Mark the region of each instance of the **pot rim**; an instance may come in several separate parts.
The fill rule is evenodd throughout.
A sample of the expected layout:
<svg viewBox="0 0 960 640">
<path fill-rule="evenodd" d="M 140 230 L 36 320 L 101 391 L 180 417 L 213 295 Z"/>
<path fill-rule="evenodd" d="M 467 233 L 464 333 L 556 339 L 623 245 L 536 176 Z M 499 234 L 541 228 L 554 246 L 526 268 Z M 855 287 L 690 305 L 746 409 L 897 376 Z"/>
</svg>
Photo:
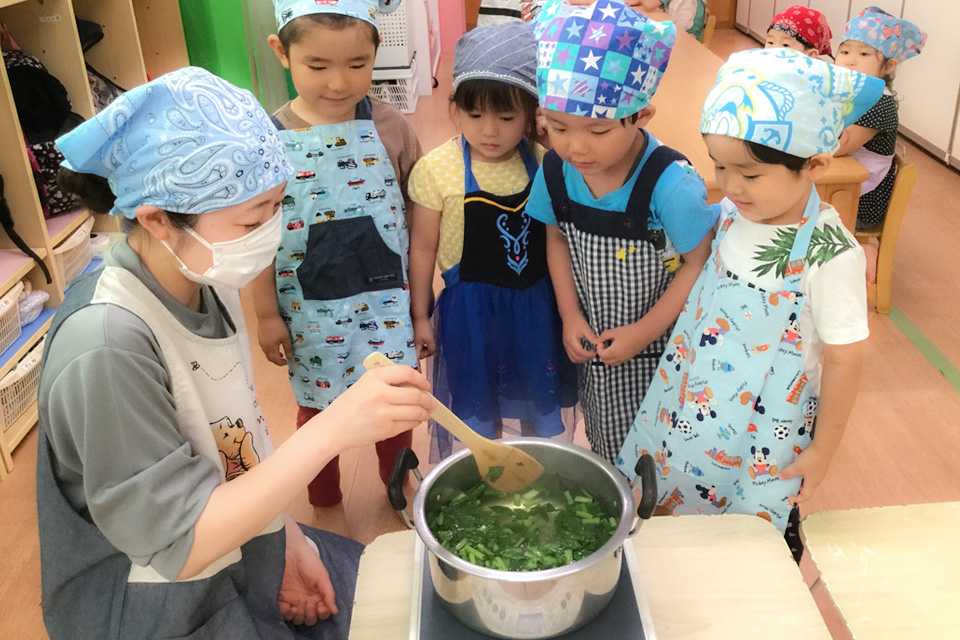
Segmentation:
<svg viewBox="0 0 960 640">
<path fill-rule="evenodd" d="M 506 571 L 484 567 L 470 563 L 444 548 L 431 532 L 425 516 L 425 501 L 431 487 L 443 474 L 450 467 L 466 457 L 473 457 L 470 449 L 464 449 L 443 460 L 429 472 L 418 488 L 413 503 L 414 521 L 418 535 L 428 550 L 441 560 L 464 572 L 493 580 L 511 582 L 527 582 L 557 579 L 580 572 L 597 564 L 619 549 L 627 538 L 633 525 L 634 513 L 634 503 L 632 489 L 625 477 L 617 468 L 595 453 L 577 445 L 539 437 L 517 437 L 498 440 L 506 444 L 517 445 L 533 454 L 526 445 L 559 449 L 587 460 L 602 469 L 617 488 L 621 497 L 622 507 L 617 528 L 605 544 L 588 556 L 570 564 L 550 569 L 531 571 Z"/>
</svg>

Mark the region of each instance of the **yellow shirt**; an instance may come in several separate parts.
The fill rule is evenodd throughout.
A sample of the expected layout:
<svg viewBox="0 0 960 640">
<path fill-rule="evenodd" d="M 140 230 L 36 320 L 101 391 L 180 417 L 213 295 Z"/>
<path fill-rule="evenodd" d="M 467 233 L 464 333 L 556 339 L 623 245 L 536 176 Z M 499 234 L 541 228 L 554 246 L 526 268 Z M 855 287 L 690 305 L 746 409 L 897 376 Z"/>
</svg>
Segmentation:
<svg viewBox="0 0 960 640">
<path fill-rule="evenodd" d="M 423 207 L 442 213 L 437 261 L 442 272 L 459 263 L 463 247 L 464 220 L 463 213 L 465 190 L 465 170 L 459 136 L 446 142 L 427 154 L 417 162 L 410 176 L 408 190 L 410 199 Z M 509 160 L 499 163 L 472 161 L 472 170 L 477 183 L 482 190 L 497 196 L 505 196 L 521 192 L 530 180 L 518 150 Z M 537 143 L 534 148 L 537 159 L 540 163 L 547 150 Z"/>
</svg>

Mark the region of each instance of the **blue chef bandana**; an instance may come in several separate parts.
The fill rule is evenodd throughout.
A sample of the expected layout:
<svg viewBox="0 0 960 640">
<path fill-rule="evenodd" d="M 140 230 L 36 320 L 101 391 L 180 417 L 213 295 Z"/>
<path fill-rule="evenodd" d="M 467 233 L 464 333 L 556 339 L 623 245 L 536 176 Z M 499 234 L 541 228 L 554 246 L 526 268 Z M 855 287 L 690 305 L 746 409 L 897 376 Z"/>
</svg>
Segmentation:
<svg viewBox="0 0 960 640">
<path fill-rule="evenodd" d="M 734 53 L 718 72 L 717 82 L 707 97 L 702 114 L 701 133 L 724 135 L 758 143 L 806 159 L 818 153 L 833 153 L 839 148 L 839 135 L 848 126 L 856 122 L 881 96 L 885 85 L 882 80 L 812 58 L 792 49 L 777 48 Z"/>
<path fill-rule="evenodd" d="M 500 24 L 476 28 L 463 35 L 456 43 L 453 74 L 453 88 L 456 89 L 464 80 L 485 79 L 502 82 L 516 86 L 537 96 L 536 72 L 537 44 L 529 24 L 517 20 Z"/>
<path fill-rule="evenodd" d="M 267 114 L 253 95 L 200 68 L 186 67 L 128 91 L 95 117 L 58 139 L 57 143 L 65 158 L 64 166 L 76 172 L 96 174 L 107 179 L 116 199 L 112 214 L 122 214 L 133 220 L 137 207 L 151 205 L 167 211 L 188 214 L 201 214 L 242 203 L 287 181 L 293 174 L 278 132 Z"/>
<path fill-rule="evenodd" d="M 377 27 L 377 12 L 384 13 L 390 13 L 398 7 L 400 0 L 274 0 L 278 32 L 292 20 L 306 15 L 328 13 L 344 15 L 366 21 Z"/>
<path fill-rule="evenodd" d="M 862 10 L 860 14 L 848 23 L 841 41 L 855 40 L 877 49 L 886 59 L 895 59 L 901 62 L 920 54 L 927 40 L 927 34 L 916 25 L 909 21 L 896 18 L 875 6 L 871 6 Z"/>
<path fill-rule="evenodd" d="M 667 66 L 676 38 L 676 26 L 671 22 L 655 22 L 616 0 L 598 0 L 590 6 L 572 6 L 561 0 L 551 0 L 537 15 L 533 23 L 538 42 L 538 85 L 540 106 L 546 109 L 595 118 L 624 118 L 640 111 L 649 104 Z"/>
</svg>

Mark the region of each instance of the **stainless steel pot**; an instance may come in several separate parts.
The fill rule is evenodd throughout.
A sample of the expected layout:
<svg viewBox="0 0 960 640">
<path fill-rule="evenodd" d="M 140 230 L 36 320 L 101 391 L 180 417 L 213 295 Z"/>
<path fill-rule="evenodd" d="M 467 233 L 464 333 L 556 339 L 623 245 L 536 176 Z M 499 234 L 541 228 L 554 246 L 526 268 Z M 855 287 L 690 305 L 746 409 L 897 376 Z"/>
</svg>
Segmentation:
<svg viewBox="0 0 960 640">
<path fill-rule="evenodd" d="M 589 556 L 566 566 L 547 570 L 524 572 L 499 571 L 471 564 L 445 549 L 431 533 L 428 523 L 440 508 L 461 491 L 477 484 L 481 479 L 470 451 L 464 450 L 441 462 L 423 479 L 416 470 L 418 460 L 411 450 L 405 449 L 398 456 L 389 489 L 391 504 L 417 532 L 429 552 L 429 562 L 432 584 L 443 605 L 456 618 L 472 629 L 495 637 L 513 639 L 542 639 L 561 635 L 584 625 L 602 612 L 614 594 L 621 574 L 622 545 L 652 513 L 657 499 L 654 464 L 649 455 L 643 456 L 637 466 L 637 475 L 642 478 L 643 494 L 636 524 L 633 517 L 634 502 L 631 486 L 617 468 L 599 456 L 578 446 L 540 438 L 516 438 L 503 440 L 527 451 L 543 465 L 546 473 L 555 473 L 570 483 L 587 489 L 613 513 L 618 515 L 619 525 L 609 542 Z M 401 482 L 410 468 L 422 480 L 414 500 L 412 521 L 407 512 Z"/>
</svg>

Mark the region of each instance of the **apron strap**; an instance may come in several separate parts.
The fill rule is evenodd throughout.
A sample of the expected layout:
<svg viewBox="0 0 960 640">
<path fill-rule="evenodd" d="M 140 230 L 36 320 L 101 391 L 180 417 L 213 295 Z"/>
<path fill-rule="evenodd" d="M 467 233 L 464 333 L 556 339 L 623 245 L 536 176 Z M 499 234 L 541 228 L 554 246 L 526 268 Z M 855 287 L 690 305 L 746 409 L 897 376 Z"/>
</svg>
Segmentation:
<svg viewBox="0 0 960 640">
<path fill-rule="evenodd" d="M 544 157 L 542 166 L 545 184 L 547 188 L 557 220 L 560 221 L 569 219 L 569 199 L 563 174 L 563 161 L 555 151 L 551 149 Z"/>
<path fill-rule="evenodd" d="M 469 145 L 464 136 L 461 134 L 461 140 L 462 152 L 465 170 L 465 194 L 481 191 L 472 171 L 472 163 L 469 151 Z M 518 145 L 519 150 L 530 181 L 534 179 L 539 168 L 535 155 L 530 148 L 525 138 L 523 138 Z"/>
<path fill-rule="evenodd" d="M 652 193 L 657 183 L 664 172 L 670 165 L 677 161 L 687 161 L 686 157 L 678 151 L 663 145 L 653 150 L 641 168 L 627 205 L 627 211 L 650 211 Z M 646 142 L 649 144 L 649 133 Z"/>
<path fill-rule="evenodd" d="M 355 111 L 355 120 L 372 120 L 372 106 L 369 97 L 364 97 L 357 105 Z"/>
<path fill-rule="evenodd" d="M 793 290 L 798 290 L 799 282 L 806 265 L 806 260 L 813 233 L 816 227 L 820 212 L 821 200 L 815 186 L 811 184 L 811 193 L 800 222 L 800 226 L 791 249 L 787 270 L 787 276 L 784 281 L 784 287 Z"/>
</svg>

